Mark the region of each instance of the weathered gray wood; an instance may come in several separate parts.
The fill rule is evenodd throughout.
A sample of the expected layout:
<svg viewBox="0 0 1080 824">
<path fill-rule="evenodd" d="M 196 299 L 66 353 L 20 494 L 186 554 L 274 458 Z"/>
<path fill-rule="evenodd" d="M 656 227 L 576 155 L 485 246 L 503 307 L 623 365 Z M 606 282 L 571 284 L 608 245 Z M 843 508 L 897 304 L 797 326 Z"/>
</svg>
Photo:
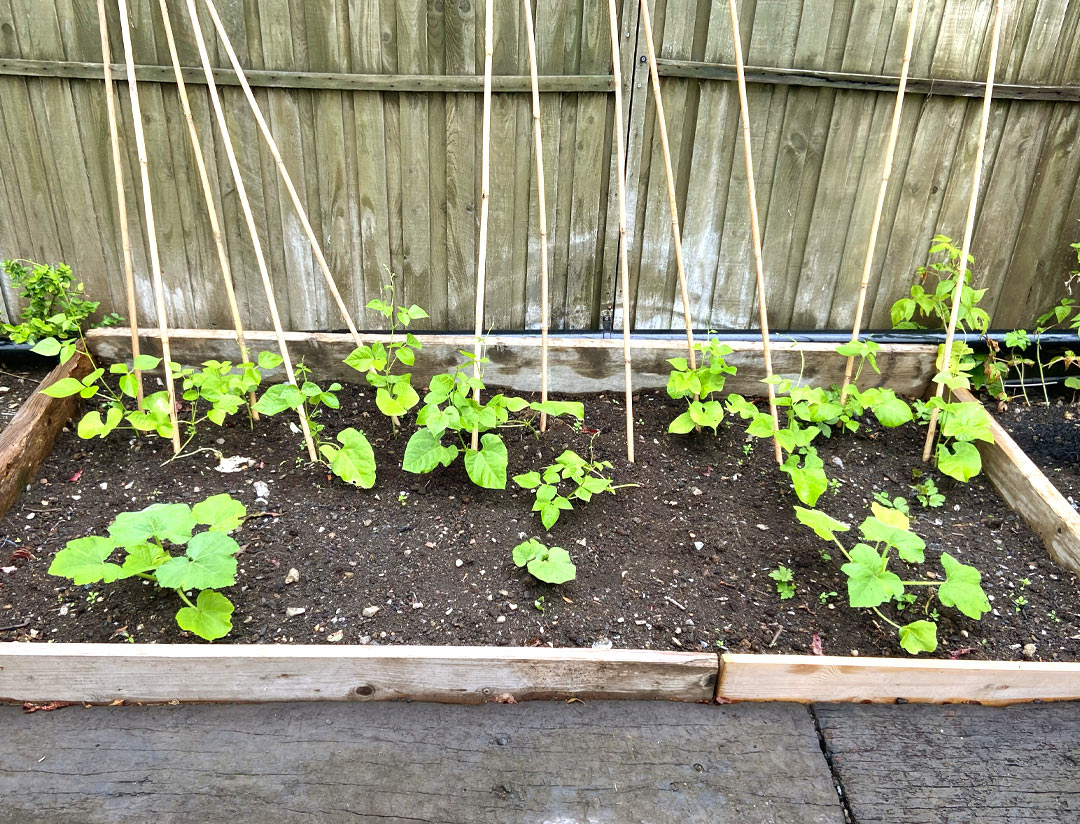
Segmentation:
<svg viewBox="0 0 1080 824">
<path fill-rule="evenodd" d="M 974 707 L 815 705 L 814 710 L 835 776 L 855 821 L 865 824 L 1062 824 L 1080 819 L 1080 703 L 1022 706 L 1001 709 Z"/>
<path fill-rule="evenodd" d="M 0 731 L 6 745 L 0 751 L 0 822 L 6 824 L 113 824 L 136 821 L 176 822 L 227 821 L 281 824 L 296 822 L 457 822 L 473 824 L 600 821 L 610 824 L 842 824 L 843 814 L 808 710 L 790 705 L 723 707 L 593 702 L 586 704 L 537 703 L 524 706 L 451 707 L 425 704 L 393 705 L 290 704 L 273 706 L 80 708 L 24 716 L 18 708 L 0 708 Z"/>
<path fill-rule="evenodd" d="M 36 644 L 0 642 L 0 701 L 168 702 L 174 700 L 204 702 L 315 700 L 361 701 L 416 700 L 476 704 L 512 696 L 517 701 L 559 698 L 653 699 L 710 702 L 715 691 L 718 661 L 714 654 L 619 650 L 486 647 L 283 645 L 211 646 L 203 644 Z M 198 672 L 198 678 L 176 677 L 178 672 Z"/>
<path fill-rule="evenodd" d="M 419 328 L 469 329 L 476 258 L 479 4 L 420 3 L 415 0 L 329 0 L 316 4 L 235 0 L 220 9 L 350 307 L 359 319 L 392 270 L 433 317 Z M 894 89 L 906 2 L 741 0 L 740 10 L 751 71 L 750 101 L 771 327 L 847 326 L 859 278 L 854 275 L 883 132 Z M 86 0 L 56 0 L 43 14 L 32 0 L 0 0 L 0 105 L 5 113 L 0 154 L 0 256 L 69 262 L 105 311 L 124 309 L 101 89 L 101 55 Z M 1072 150 L 1080 123 L 1080 6 L 1060 0 L 1007 4 L 999 79 L 985 162 L 986 191 L 973 250 L 996 326 L 1025 326 L 1064 293 L 1063 277 L 1076 266 L 1069 244 L 1080 239 L 1080 155 Z M 600 0 L 539 1 L 536 12 L 546 156 L 554 330 L 621 326 L 617 301 L 610 56 L 604 47 L 605 4 Z M 740 139 L 729 73 L 733 57 L 723 4 L 653 0 L 693 316 L 700 327 L 747 328 L 756 321 L 741 164 L 731 162 Z M 935 233 L 959 234 L 973 154 L 968 150 L 987 59 L 988 4 L 983 0 L 926 0 L 911 69 L 912 80 L 868 291 L 869 327 L 886 327 L 892 302 L 906 293 Z M 187 327 L 216 327 L 229 322 L 213 276 L 216 263 L 153 0 L 131 0 L 136 58 L 144 95 L 171 321 Z M 494 328 L 538 327 L 536 214 L 529 134 L 528 73 L 519 8 L 508 2 L 496 10 L 495 109 L 488 324 Z M 632 327 L 653 330 L 677 325 L 669 221 L 635 1 L 620 0 L 628 186 Z M 220 47 L 213 58 L 286 324 L 293 329 L 332 329 L 340 323 L 283 198 L 271 156 L 261 146 Z M 220 143 L 215 137 L 186 14 L 175 9 L 180 52 L 217 193 L 246 326 L 267 328 L 269 321 Z M 136 187 L 129 189 L 136 275 L 143 282 L 148 272 Z M 137 178 L 133 146 L 122 145 L 129 188 Z M 117 10 L 109 6 L 115 53 L 120 53 Z M 17 296 L 5 285 L 1 311 L 14 312 Z M 139 311 L 153 309 L 144 288 Z"/>
<path fill-rule="evenodd" d="M 478 93 L 482 91 L 482 78 L 469 75 L 450 75 L 420 72 L 400 74 L 257 70 L 245 73 L 251 86 L 265 88 L 356 91 Z M 100 63 L 57 60 L 40 60 L 5 58 L 0 60 L 0 76 L 101 80 L 105 69 Z M 539 80 L 541 92 L 590 93 L 610 92 L 612 79 L 605 75 L 540 75 Z M 171 65 L 136 65 L 135 74 L 140 82 L 173 85 L 175 81 Z M 528 94 L 531 90 L 529 75 L 506 74 L 493 77 L 493 90 L 502 93 Z M 238 86 L 239 82 L 235 73 L 226 68 L 214 68 L 215 81 L 221 86 Z M 185 82 L 194 85 L 206 85 L 205 76 L 200 68 L 185 66 L 182 71 Z M 118 81 L 126 81 L 126 67 L 122 64 L 112 64 L 113 77 Z M 1069 97 L 1057 98 L 1039 97 L 1034 99 L 1073 99 Z"/>
<path fill-rule="evenodd" d="M 559 393 L 613 391 L 623 389 L 622 338 L 583 338 L 554 334 L 550 339 L 551 392 Z M 540 336 L 491 335 L 487 337 L 485 384 L 539 392 Z M 936 347 L 927 345 L 882 344 L 876 358 L 882 373 L 863 374 L 860 385 L 888 385 L 903 395 L 920 396 L 929 384 Z M 829 344 L 814 344 L 775 340 L 772 344 L 774 374 L 816 385 L 837 385 L 843 378 L 845 359 Z M 291 355 L 306 362 L 322 379 L 359 380 L 359 373 L 342 363 L 355 344 L 349 334 L 291 332 L 284 335 Z M 671 368 L 666 359 L 685 355 L 685 338 L 660 339 L 637 337 L 632 338 L 634 389 L 655 389 L 665 387 Z M 463 363 L 462 349 L 471 351 L 475 338 L 464 335 L 422 335 L 417 336 L 423 345 L 411 370 L 414 386 L 426 385 L 431 376 Z M 172 329 L 169 335 L 175 361 L 194 365 L 211 358 L 226 360 L 235 359 L 235 341 L 230 331 Z M 739 371 L 728 379 L 725 389 L 756 397 L 764 394 L 761 341 L 729 343 L 734 352 L 725 359 Z M 130 339 L 126 330 L 100 329 L 90 331 L 87 338 L 92 355 L 104 361 L 126 360 L 130 355 Z M 272 331 L 248 331 L 245 336 L 253 353 L 274 347 Z M 141 330 L 140 342 L 145 352 L 160 354 L 160 348 L 151 330 Z M 389 339 L 383 335 L 366 335 L 364 340 Z"/>
<path fill-rule="evenodd" d="M 760 66 L 746 66 L 746 80 L 748 84 L 758 84 L 858 90 L 896 93 L 900 78 L 887 75 L 816 71 L 799 68 L 779 68 Z M 1080 102 L 1080 89 L 1073 85 L 1029 84 L 1001 84 L 994 87 L 993 98 L 1061 102 Z M 657 60 L 661 76 L 728 81 L 735 79 L 735 66 L 731 64 L 684 60 Z M 977 81 L 940 80 L 920 77 L 908 79 L 907 94 L 982 98 L 986 83 Z"/>
</svg>

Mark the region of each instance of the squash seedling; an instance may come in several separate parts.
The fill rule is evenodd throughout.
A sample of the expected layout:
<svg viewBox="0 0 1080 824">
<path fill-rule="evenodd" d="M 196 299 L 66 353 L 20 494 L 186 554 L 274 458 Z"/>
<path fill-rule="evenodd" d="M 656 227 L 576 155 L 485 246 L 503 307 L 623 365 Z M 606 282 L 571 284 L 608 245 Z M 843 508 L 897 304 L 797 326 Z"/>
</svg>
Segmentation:
<svg viewBox="0 0 1080 824">
<path fill-rule="evenodd" d="M 942 605 L 955 608 L 976 621 L 991 608 L 981 584 L 981 573 L 974 567 L 962 563 L 946 552 L 940 557 L 945 579 L 905 580 L 889 569 L 892 551 L 902 561 L 914 566 L 923 563 L 925 546 L 923 539 L 911 532 L 909 519 L 902 512 L 872 503 L 872 514 L 859 525 L 861 540 L 848 550 L 837 537 L 838 533 L 847 532 L 851 527 L 818 510 L 795 506 L 796 518 L 824 541 L 834 543 L 847 561 L 841 568 L 848 580 L 848 600 L 851 607 L 870 609 L 877 617 L 897 630 L 901 647 L 909 653 L 932 652 L 937 648 L 937 625 L 934 620 L 921 619 L 902 625 L 888 617 L 882 610 L 883 605 L 893 601 L 904 609 L 912 608 L 908 587 L 930 587 Z M 933 594 L 923 609 L 933 619 L 930 607 Z"/>
<path fill-rule="evenodd" d="M 229 534 L 241 526 L 246 514 L 246 507 L 226 493 L 207 498 L 191 507 L 185 504 L 154 504 L 140 511 L 120 513 L 108 528 L 108 536 L 90 536 L 69 541 L 55 556 L 48 570 L 48 574 L 71 579 L 75 585 L 106 584 L 133 577 L 150 581 L 162 588 L 174 590 L 184 604 L 175 615 L 178 626 L 206 640 L 221 638 L 231 630 L 232 602 L 216 590 L 232 586 L 237 572 L 236 554 L 241 548 Z M 124 553 L 119 563 L 108 560 L 118 552 Z M 199 591 L 194 603 L 187 593 Z M 197 526 L 206 526 L 205 531 L 195 532 Z"/>
<path fill-rule="evenodd" d="M 576 568 L 566 550 L 559 547 L 548 547 L 535 539 L 529 539 L 516 546 L 513 551 L 513 559 L 516 567 L 525 567 L 527 571 L 539 580 L 551 584 L 562 584 L 574 579 L 576 575 Z"/>
</svg>

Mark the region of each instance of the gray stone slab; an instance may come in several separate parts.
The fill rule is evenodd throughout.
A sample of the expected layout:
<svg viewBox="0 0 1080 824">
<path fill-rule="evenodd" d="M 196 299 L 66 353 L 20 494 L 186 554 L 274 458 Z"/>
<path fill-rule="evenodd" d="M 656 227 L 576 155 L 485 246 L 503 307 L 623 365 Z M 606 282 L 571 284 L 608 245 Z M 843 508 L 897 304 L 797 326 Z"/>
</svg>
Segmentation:
<svg viewBox="0 0 1080 824">
<path fill-rule="evenodd" d="M 510 824 L 514 822 L 589 823 L 842 824 L 843 813 L 807 707 L 785 704 L 722 706 L 644 702 L 536 703 L 456 707 L 432 704 L 314 703 L 256 705 L 92 708 L 74 707 L 26 716 L 18 707 L 0 707 L 0 824 L 111 824 L 115 822 L 260 822 L 320 822 Z"/>
<path fill-rule="evenodd" d="M 818 705 L 814 707 L 832 766 L 857 824 L 1051 824 L 1080 823 L 1080 702 L 999 708 L 962 705 Z"/>
</svg>

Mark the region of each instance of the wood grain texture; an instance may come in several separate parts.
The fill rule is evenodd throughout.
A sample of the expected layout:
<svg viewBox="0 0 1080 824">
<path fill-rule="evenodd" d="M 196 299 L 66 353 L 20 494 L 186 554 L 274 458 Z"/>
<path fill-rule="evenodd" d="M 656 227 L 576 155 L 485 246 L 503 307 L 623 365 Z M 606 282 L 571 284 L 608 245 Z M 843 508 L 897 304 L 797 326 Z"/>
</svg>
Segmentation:
<svg viewBox="0 0 1080 824">
<path fill-rule="evenodd" d="M 1077 744 L 1080 727 L 1080 703 L 1005 708 L 908 706 L 900 707 L 817 705 L 812 709 L 822 735 L 823 747 L 855 821 L 866 824 L 1053 824 L 1080 819 L 1080 749 Z"/>
<path fill-rule="evenodd" d="M 476 257 L 482 3 L 422 3 L 417 0 L 330 0 L 315 4 L 234 0 L 220 9 L 357 323 L 392 269 L 433 316 L 419 328 L 471 329 Z M 866 222 L 902 50 L 907 1 L 740 0 L 748 78 L 771 328 L 850 326 Z M 0 135 L 0 256 L 69 262 L 105 311 L 125 312 L 101 82 L 101 53 L 87 0 L 58 0 L 41 14 L 32 0 L 0 0 Z M 987 190 L 974 237 L 975 274 L 997 327 L 1026 326 L 1060 297 L 1080 236 L 1080 154 L 1072 150 L 1080 125 L 1080 6 L 1060 0 L 1008 4 L 984 170 Z M 612 328 L 623 324 L 616 294 L 617 257 L 611 63 L 604 38 L 605 0 L 538 1 L 536 12 L 555 330 Z M 695 322 L 703 327 L 741 329 L 756 325 L 745 197 L 732 78 L 733 52 L 723 4 L 653 0 L 658 56 L 667 106 L 688 285 Z M 906 293 L 935 233 L 959 237 L 974 154 L 968 149 L 985 76 L 990 5 L 983 0 L 926 0 L 912 62 L 909 90 L 867 294 L 867 328 L 886 328 L 892 302 Z M 145 105 L 170 321 L 189 328 L 230 324 L 213 275 L 217 264 L 152 0 L 131 0 L 134 45 Z M 489 324 L 514 330 L 538 327 L 539 291 L 527 276 L 539 265 L 529 128 L 529 78 L 521 13 L 513 2 L 496 9 L 495 98 Z M 666 199 L 636 1 L 618 0 L 628 167 L 628 244 L 631 251 L 631 326 L 643 330 L 675 327 L 680 313 Z M 224 53 L 211 55 L 232 126 L 286 325 L 293 330 L 337 328 L 339 314 L 320 283 L 266 151 L 261 149 Z M 222 214 L 246 327 L 267 328 L 269 320 L 220 142 L 211 138 L 212 126 L 187 15 L 177 14 L 178 45 Z M 132 221 L 136 275 L 142 281 L 149 272 L 141 220 Z M 128 181 L 137 169 L 130 135 L 123 135 Z M 17 296 L 5 286 L 0 313 L 18 311 Z M 109 9 L 114 55 L 120 54 L 118 14 Z M 129 211 L 137 218 L 136 189 L 129 186 Z M 145 288 L 140 313 L 154 309 Z"/>
<path fill-rule="evenodd" d="M 1080 700 L 1080 663 L 980 661 L 787 655 L 725 654 L 721 656 L 721 671 L 717 691 L 718 699 L 729 701 L 778 701 L 888 703 L 975 703 L 998 705 L 1036 701 Z"/>
<path fill-rule="evenodd" d="M 38 470 L 51 451 L 57 437 L 80 403 L 77 397 L 58 399 L 42 394 L 41 390 L 66 377 L 83 378 L 91 372 L 91 364 L 84 354 L 77 353 L 66 364 L 56 366 L 22 405 L 8 424 L 0 433 L 0 517 L 4 514 L 22 493 L 28 483 L 32 482 Z"/>
<path fill-rule="evenodd" d="M 0 755 L 1 824 L 116 824 L 135 821 L 178 822 L 228 821 L 274 824 L 360 822 L 506 824 L 510 822 L 602 822 L 614 824 L 840 824 L 845 820 L 809 712 L 798 706 L 717 707 L 652 703 L 591 702 L 587 704 L 535 703 L 523 706 L 454 707 L 431 704 L 293 704 L 268 706 L 83 708 L 25 715 L 16 707 L 0 708 L 5 745 Z"/>
<path fill-rule="evenodd" d="M 976 442 L 983 462 L 983 470 L 994 487 L 1009 506 L 1021 516 L 1039 537 L 1055 562 L 1080 575 L 1080 515 L 1043 473 L 1019 447 L 1004 428 L 991 415 L 991 429 L 995 443 Z M 968 391 L 959 388 L 954 394 L 958 400 L 979 403 Z"/>
<path fill-rule="evenodd" d="M 493 701 L 508 693 L 518 701 L 557 698 L 655 699 L 710 702 L 716 685 L 717 657 L 710 653 L 680 653 L 639 650 L 611 650 L 489 647 L 220 645 L 180 644 L 142 645 L 78 644 L 36 644 L 9 642 L 0 644 L 0 701 L 78 701 L 104 704 L 118 699 L 130 701 L 260 702 L 294 700 L 410 700 L 476 704 Z M 198 678 L 176 677 L 179 671 L 198 672 Z"/>
<path fill-rule="evenodd" d="M 616 391 L 623 390 L 623 351 L 621 338 L 584 338 L 562 335 L 550 336 L 551 392 L 560 393 Z M 539 392 L 540 336 L 493 335 L 486 337 L 488 358 L 483 379 L 487 385 Z M 903 395 L 920 396 L 930 384 L 935 347 L 923 345 L 882 344 L 877 359 L 882 373 L 863 375 L 860 385 L 887 385 Z M 772 342 L 774 374 L 824 387 L 839 383 L 844 373 L 844 360 L 831 344 L 794 343 L 779 339 Z M 288 350 L 297 360 L 301 358 L 326 380 L 357 380 L 360 374 L 341 363 L 354 346 L 347 333 L 285 333 Z M 634 389 L 658 389 L 665 386 L 671 369 L 667 359 L 685 354 L 685 339 L 631 338 Z M 236 343 L 230 331 L 173 329 L 169 333 L 175 359 L 184 364 L 198 364 L 209 358 L 233 360 Z M 470 350 L 475 340 L 471 335 L 420 335 L 422 347 L 412 371 L 414 385 L 425 385 L 431 376 L 463 362 L 462 349 Z M 725 389 L 756 397 L 764 394 L 761 341 L 731 342 L 733 353 L 725 359 L 739 371 L 728 378 Z M 130 338 L 125 330 L 95 329 L 86 336 L 91 354 L 107 363 L 129 358 Z M 274 332 L 248 330 L 245 337 L 253 351 L 274 347 Z M 143 329 L 140 338 L 143 351 L 156 354 L 160 349 L 150 329 Z M 389 340 L 386 335 L 365 335 L 366 340 Z"/>
</svg>

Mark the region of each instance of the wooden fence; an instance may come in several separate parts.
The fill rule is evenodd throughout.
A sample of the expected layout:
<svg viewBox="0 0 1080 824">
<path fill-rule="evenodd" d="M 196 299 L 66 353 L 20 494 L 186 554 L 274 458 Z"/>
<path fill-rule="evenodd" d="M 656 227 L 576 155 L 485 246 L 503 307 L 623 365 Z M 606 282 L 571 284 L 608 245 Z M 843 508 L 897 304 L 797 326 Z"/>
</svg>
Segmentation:
<svg viewBox="0 0 1080 824">
<path fill-rule="evenodd" d="M 362 308 L 394 270 L 407 298 L 428 308 L 431 329 L 471 327 L 477 236 L 483 3 L 479 0 L 226 0 L 220 8 L 346 298 L 364 326 L 378 326 Z M 740 0 L 772 327 L 835 328 L 850 324 L 910 8 L 910 0 Z M 0 256 L 68 262 L 108 308 L 123 311 L 124 303 L 95 0 L 0 0 Z M 995 326 L 1023 325 L 1065 293 L 1064 280 L 1077 261 L 1068 243 L 1080 240 L 1080 4 L 1059 0 L 1006 2 L 1000 67 L 985 161 L 985 185 L 973 251 Z M 733 53 L 726 3 L 652 0 L 696 326 L 750 328 L 756 315 Z M 622 323 L 615 292 L 617 259 L 612 148 L 613 102 L 606 1 L 540 0 L 537 20 L 555 328 L 601 328 Z M 887 326 L 890 303 L 906 291 L 934 233 L 961 234 L 993 0 L 927 0 L 916 40 L 908 95 L 869 293 L 869 327 Z M 229 327 L 212 241 L 171 72 L 156 0 L 131 0 L 132 20 L 171 325 Z M 522 4 L 499 0 L 496 13 L 491 229 L 487 323 L 497 330 L 539 326 L 539 247 Z M 633 322 L 641 330 L 679 325 L 668 208 L 636 0 L 621 0 L 628 153 Z M 297 330 L 341 327 L 300 227 L 230 71 L 219 72 L 246 183 L 254 204 L 286 325 Z M 267 309 L 200 71 L 188 72 L 193 105 L 227 231 L 227 245 L 248 327 L 268 328 Z M 142 227 L 133 139 L 123 145 L 131 226 Z M 145 243 L 135 231 L 141 317 L 153 319 Z M 183 4 L 173 2 L 182 64 L 199 66 Z M 115 3 L 109 2 L 114 60 L 122 54 Z M 10 315 L 16 296 L 5 283 L 2 309 Z M 131 124 L 126 92 L 120 86 L 121 113 Z M 210 20 L 202 27 L 216 48 Z"/>
</svg>

